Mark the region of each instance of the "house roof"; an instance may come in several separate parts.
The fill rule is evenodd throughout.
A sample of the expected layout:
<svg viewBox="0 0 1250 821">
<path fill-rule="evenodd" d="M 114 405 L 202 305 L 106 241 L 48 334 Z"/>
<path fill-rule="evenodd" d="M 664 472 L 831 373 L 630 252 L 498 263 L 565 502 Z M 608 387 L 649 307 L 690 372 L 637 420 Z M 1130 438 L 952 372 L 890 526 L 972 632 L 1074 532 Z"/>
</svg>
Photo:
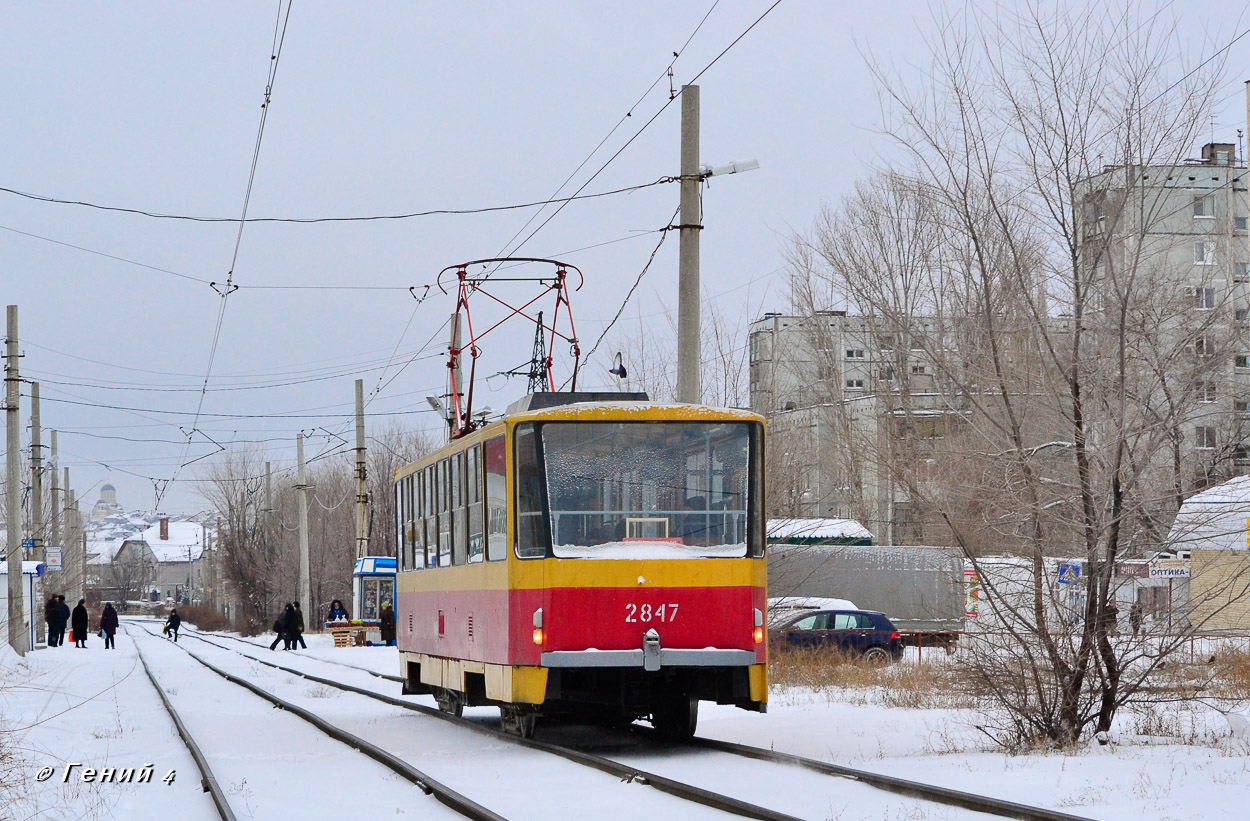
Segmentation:
<svg viewBox="0 0 1250 821">
<path fill-rule="evenodd" d="M 1248 519 L 1250 519 L 1250 476 L 1239 476 L 1195 495 L 1184 501 L 1174 520 L 1167 539 L 1169 548 L 1175 550 L 1203 549 L 1210 550 L 1247 550 Z"/>
<path fill-rule="evenodd" d="M 788 542 L 798 540 L 805 543 L 822 540 L 872 540 L 871 532 L 854 520 L 837 518 L 787 518 L 767 520 L 767 537 L 769 541 Z"/>
<path fill-rule="evenodd" d="M 134 537 L 133 540 L 142 540 L 148 545 L 158 562 L 182 562 L 198 560 L 203 550 L 203 530 L 200 524 L 193 522 L 172 522 L 168 523 L 168 539 L 162 541 L 160 523 L 153 525 Z"/>
</svg>

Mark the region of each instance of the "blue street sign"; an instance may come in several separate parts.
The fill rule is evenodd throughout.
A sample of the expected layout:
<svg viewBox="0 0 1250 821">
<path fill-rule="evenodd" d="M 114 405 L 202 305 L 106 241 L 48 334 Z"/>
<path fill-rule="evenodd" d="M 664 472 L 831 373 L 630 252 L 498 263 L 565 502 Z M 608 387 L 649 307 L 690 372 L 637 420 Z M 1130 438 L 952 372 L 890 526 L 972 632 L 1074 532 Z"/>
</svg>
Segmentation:
<svg viewBox="0 0 1250 821">
<path fill-rule="evenodd" d="M 22 549 L 33 549 L 34 545 L 34 538 L 24 538 L 21 543 Z"/>
<path fill-rule="evenodd" d="M 1058 583 L 1063 584 L 1078 584 L 1080 575 L 1080 565 L 1072 562 L 1060 562 L 1058 565 Z"/>
</svg>

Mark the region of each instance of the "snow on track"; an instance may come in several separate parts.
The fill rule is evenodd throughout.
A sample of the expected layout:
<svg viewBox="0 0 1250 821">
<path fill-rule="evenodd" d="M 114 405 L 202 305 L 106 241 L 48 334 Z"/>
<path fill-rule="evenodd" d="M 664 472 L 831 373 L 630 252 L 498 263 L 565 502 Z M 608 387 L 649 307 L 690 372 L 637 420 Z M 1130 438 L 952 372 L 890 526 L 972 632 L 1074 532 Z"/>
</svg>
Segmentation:
<svg viewBox="0 0 1250 821">
<path fill-rule="evenodd" d="M 205 642 L 195 642 L 187 648 L 219 668 L 257 684 L 273 694 L 309 710 L 338 727 L 376 744 L 450 787 L 514 821 L 525 819 L 649 817 L 653 818 L 720 819 L 731 817 L 719 811 L 693 804 L 550 755 L 463 728 L 434 717 L 424 716 L 359 695 L 336 690 L 259 664 L 234 649 L 227 649 Z M 399 687 L 362 671 L 326 670 L 324 664 L 317 674 L 324 678 L 340 680 L 392 696 Z M 293 668 L 300 664 L 300 653 L 281 653 L 280 662 Z M 482 723 L 497 724 L 497 710 L 482 709 Z M 204 669 L 225 686 L 238 688 Z M 257 653 L 270 652 L 263 646 Z"/>
<path fill-rule="evenodd" d="M 125 632 L 142 645 L 150 667 L 212 767 L 238 817 L 261 819 L 355 817 L 360 808 L 360 793 L 367 790 L 371 806 L 388 807 L 392 813 L 418 812 L 422 818 L 461 819 L 457 814 L 433 801 L 414 785 L 291 714 L 274 709 L 272 705 L 200 665 L 171 642 L 128 624 Z M 238 673 L 250 679 L 264 679 L 264 674 Z M 191 764 L 184 775 L 191 780 L 195 771 Z"/>
</svg>

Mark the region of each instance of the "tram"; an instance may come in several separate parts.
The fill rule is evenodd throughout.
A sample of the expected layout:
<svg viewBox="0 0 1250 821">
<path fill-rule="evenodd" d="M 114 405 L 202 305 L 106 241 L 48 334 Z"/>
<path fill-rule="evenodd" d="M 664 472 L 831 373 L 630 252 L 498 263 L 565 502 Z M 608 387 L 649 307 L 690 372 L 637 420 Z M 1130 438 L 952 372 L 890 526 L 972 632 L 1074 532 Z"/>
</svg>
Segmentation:
<svg viewBox="0 0 1250 821">
<path fill-rule="evenodd" d="M 456 435 L 445 447 L 395 472 L 398 547 L 397 637 L 404 693 L 433 693 L 441 709 L 459 715 L 465 706 L 496 705 L 508 732 L 529 737 L 540 715 L 625 724 L 644 717 L 668 737 L 687 737 L 695 731 L 700 700 L 766 711 L 764 419 L 747 411 L 650 402 L 644 394 L 548 392 L 529 393 L 499 419 Z"/>
</svg>

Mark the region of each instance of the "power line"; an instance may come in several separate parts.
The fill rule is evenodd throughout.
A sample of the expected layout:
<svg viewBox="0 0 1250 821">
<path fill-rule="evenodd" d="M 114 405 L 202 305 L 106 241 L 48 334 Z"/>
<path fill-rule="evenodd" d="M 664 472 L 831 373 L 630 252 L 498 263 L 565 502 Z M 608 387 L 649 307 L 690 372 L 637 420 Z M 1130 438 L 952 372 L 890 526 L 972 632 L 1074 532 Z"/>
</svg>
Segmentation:
<svg viewBox="0 0 1250 821">
<path fill-rule="evenodd" d="M 670 105 L 681 96 L 681 92 L 677 90 L 649 120 L 615 152 L 573 193 L 575 197 L 592 182 L 618 157 L 653 124 Z M 693 84 L 719 61 L 783 1 L 776 0 L 767 9 L 688 82 L 682 85 Z M 561 204 L 548 217 L 510 252 L 515 254 L 564 209 L 566 204 Z"/>
<path fill-rule="evenodd" d="M 355 418 L 355 413 L 300 413 L 278 414 L 243 414 L 199 412 L 198 417 L 226 419 L 307 419 L 330 418 Z M 189 411 L 134 407 L 48 397 L 44 396 L 40 401 L 75 405 L 136 413 L 153 413 L 188 416 L 196 415 Z M 412 410 L 382 412 L 364 415 L 368 416 L 395 416 L 434 412 L 429 408 Z M 199 429 L 192 429 L 192 433 Z"/>
<path fill-rule="evenodd" d="M 149 211 L 136 208 L 105 205 L 82 200 L 72 200 L 43 195 L 0 186 L 0 192 L 40 202 L 83 207 L 96 210 L 132 214 L 154 219 L 209 223 L 245 224 L 260 223 L 312 224 L 381 221 L 398 221 L 433 216 L 451 216 L 483 214 L 545 207 L 553 204 L 601 198 L 634 192 L 655 186 L 678 181 L 676 177 L 662 177 L 651 182 L 600 192 L 512 204 L 455 209 L 441 208 L 399 213 L 329 217 L 209 217 Z"/>
</svg>

